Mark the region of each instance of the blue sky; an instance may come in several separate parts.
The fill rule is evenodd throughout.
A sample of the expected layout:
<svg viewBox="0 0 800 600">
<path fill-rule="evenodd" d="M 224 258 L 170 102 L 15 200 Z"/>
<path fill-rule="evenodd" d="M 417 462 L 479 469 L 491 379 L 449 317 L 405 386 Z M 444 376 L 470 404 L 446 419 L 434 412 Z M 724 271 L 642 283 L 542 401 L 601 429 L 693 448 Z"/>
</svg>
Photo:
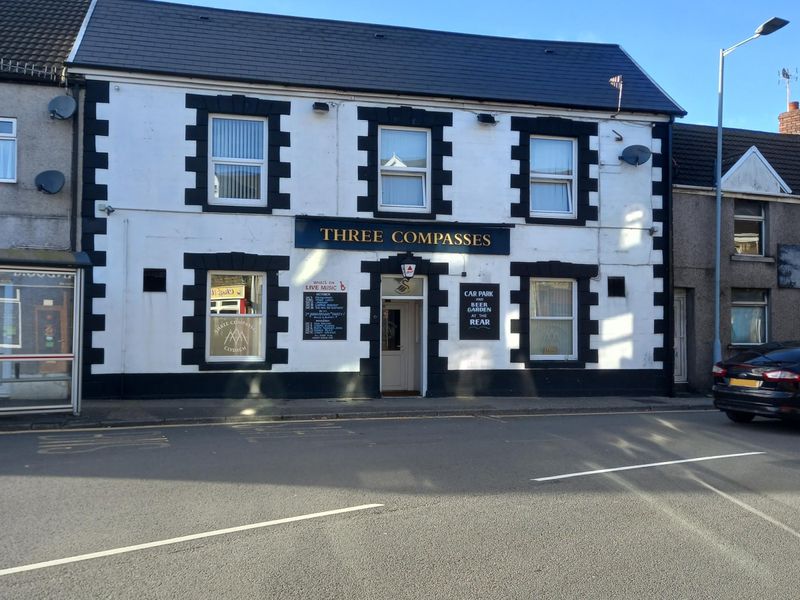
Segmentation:
<svg viewBox="0 0 800 600">
<path fill-rule="evenodd" d="M 800 72 L 800 2 L 785 0 L 770 1 L 732 0 L 725 2 L 707 0 L 656 2 L 574 0 L 565 3 L 539 0 L 498 0 L 490 3 L 471 0 L 404 0 L 398 3 L 367 0 L 171 0 L 181 3 L 249 11 L 333 19 L 522 38 L 614 43 L 623 47 L 653 79 L 689 113 L 683 122 L 715 125 L 717 118 L 717 86 L 719 51 L 749 37 L 758 25 L 775 15 L 791 22 L 775 34 L 757 39 L 737 49 L 726 58 L 724 126 L 777 132 L 777 115 L 786 110 L 786 88 L 778 73 L 785 67 L 794 75 Z M 800 100 L 800 81 L 792 80 L 792 100 Z"/>
</svg>

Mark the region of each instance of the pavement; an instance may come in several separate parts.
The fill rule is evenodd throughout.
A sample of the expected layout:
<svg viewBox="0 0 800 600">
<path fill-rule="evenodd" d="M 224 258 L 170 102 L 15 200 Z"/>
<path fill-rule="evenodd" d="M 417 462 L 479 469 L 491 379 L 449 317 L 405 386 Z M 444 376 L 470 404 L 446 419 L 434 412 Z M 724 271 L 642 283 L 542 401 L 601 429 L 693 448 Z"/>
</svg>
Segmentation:
<svg viewBox="0 0 800 600">
<path fill-rule="evenodd" d="M 278 400 L 261 398 L 249 399 L 197 399 L 83 400 L 79 416 L 63 413 L 0 415 L 0 431 L 94 428 L 181 424 L 258 422 L 265 421 L 456 416 L 498 416 L 576 413 L 704 410 L 713 409 L 711 397 L 685 395 L 673 397 L 653 396 L 639 397 L 617 396 L 593 397 L 449 397 L 432 398 L 412 397 L 391 397 L 375 399 L 346 399 L 338 398 Z"/>
</svg>

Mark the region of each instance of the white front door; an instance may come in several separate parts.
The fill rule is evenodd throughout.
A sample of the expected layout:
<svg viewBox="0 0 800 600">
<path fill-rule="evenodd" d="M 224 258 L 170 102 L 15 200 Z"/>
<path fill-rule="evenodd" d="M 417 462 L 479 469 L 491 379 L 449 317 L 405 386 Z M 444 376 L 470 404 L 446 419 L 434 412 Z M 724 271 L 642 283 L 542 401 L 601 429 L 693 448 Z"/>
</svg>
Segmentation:
<svg viewBox="0 0 800 600">
<path fill-rule="evenodd" d="M 381 360 L 381 391 L 386 392 L 419 394 L 420 390 L 420 326 L 421 301 L 384 300 L 382 313 Z"/>
<path fill-rule="evenodd" d="M 682 289 L 676 289 L 674 295 L 674 379 L 675 383 L 687 383 L 687 313 L 686 290 Z"/>
</svg>

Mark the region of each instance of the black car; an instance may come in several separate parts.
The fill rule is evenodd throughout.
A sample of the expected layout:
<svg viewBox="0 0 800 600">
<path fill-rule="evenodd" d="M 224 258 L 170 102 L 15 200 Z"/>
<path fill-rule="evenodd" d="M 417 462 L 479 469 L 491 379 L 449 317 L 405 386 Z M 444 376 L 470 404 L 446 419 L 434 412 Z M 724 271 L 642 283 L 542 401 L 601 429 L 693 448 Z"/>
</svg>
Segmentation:
<svg viewBox="0 0 800 600">
<path fill-rule="evenodd" d="M 726 413 L 733 422 L 742 423 L 752 421 L 755 416 L 778 418 L 800 417 L 800 341 L 771 343 L 747 349 L 722 362 L 715 364 L 712 371 L 714 378 L 713 394 L 715 406 Z"/>
</svg>

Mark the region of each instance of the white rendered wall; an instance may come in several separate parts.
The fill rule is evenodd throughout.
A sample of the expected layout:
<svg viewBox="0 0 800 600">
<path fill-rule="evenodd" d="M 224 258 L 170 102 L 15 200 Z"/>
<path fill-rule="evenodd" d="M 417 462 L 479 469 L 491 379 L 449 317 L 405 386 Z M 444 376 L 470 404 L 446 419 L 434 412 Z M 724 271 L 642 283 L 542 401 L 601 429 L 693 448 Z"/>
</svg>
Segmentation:
<svg viewBox="0 0 800 600">
<path fill-rule="evenodd" d="M 281 129 L 290 133 L 291 145 L 281 150 L 281 160 L 291 164 L 291 178 L 281 180 L 281 192 L 290 194 L 292 208 L 270 215 L 206 213 L 184 203 L 185 188 L 194 186 L 194 173 L 185 172 L 185 157 L 195 154 L 194 143 L 185 140 L 186 126 L 195 124 L 195 110 L 185 108 L 186 93 L 217 95 L 231 92 L 118 81 L 110 84 L 110 103 L 97 105 L 98 119 L 109 119 L 109 137 L 97 137 L 98 152 L 109 152 L 109 169 L 97 171 L 97 182 L 108 184 L 108 203 L 116 209 L 107 219 L 107 236 L 96 236 L 97 249 L 107 251 L 107 267 L 95 268 L 95 281 L 106 284 L 106 297 L 93 302 L 93 313 L 106 315 L 106 330 L 93 333 L 93 346 L 105 350 L 105 363 L 91 367 L 93 373 L 193 372 L 198 367 L 181 365 L 181 349 L 191 347 L 192 335 L 183 332 L 183 317 L 192 314 L 192 302 L 182 300 L 184 285 L 194 284 L 194 272 L 183 269 L 183 253 L 239 252 L 290 256 L 290 271 L 280 273 L 280 285 L 289 286 L 289 301 L 279 303 L 280 315 L 288 318 L 288 331 L 278 335 L 278 346 L 289 350 L 289 365 L 274 365 L 273 371 L 358 371 L 359 359 L 369 357 L 369 343 L 360 341 L 360 326 L 369 322 L 369 309 L 360 306 L 360 290 L 369 288 L 369 275 L 360 272 L 362 260 L 375 261 L 396 253 L 294 249 L 294 214 L 368 218 L 373 215 L 356 211 L 358 196 L 366 194 L 366 182 L 358 180 L 358 167 L 367 163 L 366 152 L 358 151 L 358 136 L 367 134 L 367 123 L 357 119 L 358 106 L 396 106 L 396 100 L 336 99 L 327 115 L 312 111 L 313 98 L 248 92 L 248 96 L 291 102 L 291 115 L 281 117 Z M 523 219 L 510 217 L 510 205 L 518 201 L 518 191 L 510 187 L 510 176 L 520 168 L 510 149 L 519 142 L 519 133 L 510 129 L 510 116 L 540 116 L 535 111 L 497 107 L 497 126 L 479 125 L 474 110 L 419 105 L 425 109 L 453 112 L 453 126 L 444 128 L 444 140 L 453 143 L 452 157 L 444 157 L 444 168 L 452 171 L 452 186 L 444 186 L 444 199 L 452 201 L 453 215 L 437 217 L 437 221 L 511 224 L 511 256 L 465 254 L 419 253 L 426 260 L 449 263 L 449 274 L 440 278 L 441 289 L 448 291 L 449 305 L 440 309 L 439 320 L 448 324 L 449 339 L 440 343 L 440 354 L 448 358 L 449 369 L 522 369 L 525 365 L 510 362 L 510 350 L 519 347 L 519 335 L 510 333 L 510 320 L 527 317 L 510 300 L 510 292 L 519 288 L 519 278 L 509 275 L 509 263 L 551 261 L 599 265 L 599 276 L 590 289 L 599 294 L 599 305 L 591 308 L 591 317 L 599 321 L 600 333 L 592 338 L 592 347 L 599 351 L 599 363 L 586 368 L 613 369 L 662 368 L 653 358 L 653 348 L 663 346 L 663 336 L 653 333 L 653 320 L 663 318 L 663 308 L 653 306 L 653 293 L 664 291 L 662 280 L 653 278 L 653 265 L 662 262 L 661 252 L 653 250 L 652 209 L 661 207 L 661 199 L 652 195 L 652 183 L 662 177 L 651 161 L 637 168 L 621 163 L 618 157 L 625 145 L 641 144 L 660 152 L 649 122 L 564 114 L 566 118 L 598 121 L 599 133 L 589 141 L 599 154 L 599 166 L 591 169 L 599 190 L 590 194 L 590 203 L 599 206 L 599 220 L 582 226 L 525 224 Z M 348 287 L 348 341 L 302 341 L 302 286 L 313 280 L 343 281 Z M 500 284 L 501 339 L 497 341 L 459 341 L 458 287 L 461 282 Z M 143 268 L 167 268 L 167 293 L 142 293 Z M 626 298 L 606 298 L 607 276 L 626 277 Z"/>
</svg>

